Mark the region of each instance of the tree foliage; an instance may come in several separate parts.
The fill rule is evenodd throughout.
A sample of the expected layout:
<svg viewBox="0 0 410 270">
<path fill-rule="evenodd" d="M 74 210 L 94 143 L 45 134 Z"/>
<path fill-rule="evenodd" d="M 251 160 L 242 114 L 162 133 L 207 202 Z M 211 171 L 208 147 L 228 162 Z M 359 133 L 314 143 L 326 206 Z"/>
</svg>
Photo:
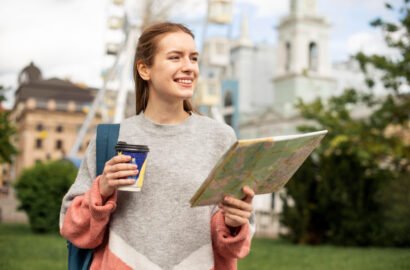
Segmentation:
<svg viewBox="0 0 410 270">
<path fill-rule="evenodd" d="M 76 177 L 77 169 L 73 164 L 67 161 L 54 161 L 49 163 L 39 163 L 32 167 L 23 171 L 17 182 L 15 187 L 18 198 L 21 204 L 19 208 L 27 213 L 32 231 L 40 233 L 53 232 L 58 231 L 59 225 L 59 213 L 62 199 Z"/>
<path fill-rule="evenodd" d="M 3 86 L 0 86 L 0 163 L 5 163 L 3 162 L 11 163 L 11 157 L 17 154 L 17 150 L 14 146 L 11 141 L 12 136 L 16 133 L 15 129 L 11 124 L 9 120 L 9 112 L 5 111 L 1 106 L 1 103 L 5 101 L 4 90 Z"/>
<path fill-rule="evenodd" d="M 341 95 L 324 102 L 317 100 L 309 105 L 299 101 L 298 107 L 303 117 L 316 123 L 300 127 L 301 131 L 328 129 L 329 133 L 319 148 L 296 174 L 287 187 L 287 195 L 284 199 L 284 210 L 281 221 L 291 230 L 289 236 L 294 242 L 315 243 L 330 243 L 346 245 L 385 245 L 410 246 L 410 150 L 410 96 L 408 90 L 410 83 L 410 16 L 409 1 L 405 0 L 401 8 L 395 9 L 390 3 L 385 6 L 400 16 L 397 23 L 376 19 L 370 24 L 382 30 L 387 44 L 394 52 L 392 56 L 378 55 L 367 55 L 360 53 L 355 56 L 366 76 L 368 91 L 363 90 L 348 89 Z M 386 96 L 376 97 L 371 90 L 374 86 L 374 80 L 367 71 L 371 65 L 382 72 L 381 80 L 386 90 Z M 363 117 L 353 115 L 358 108 L 366 108 L 369 114 Z"/>
</svg>

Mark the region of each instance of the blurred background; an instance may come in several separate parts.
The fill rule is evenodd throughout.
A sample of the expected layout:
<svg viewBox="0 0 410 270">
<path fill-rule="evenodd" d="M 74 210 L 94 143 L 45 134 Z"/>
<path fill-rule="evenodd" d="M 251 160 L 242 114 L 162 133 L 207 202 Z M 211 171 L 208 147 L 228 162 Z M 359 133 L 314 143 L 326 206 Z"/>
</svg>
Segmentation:
<svg viewBox="0 0 410 270">
<path fill-rule="evenodd" d="M 272 136 L 327 129 L 329 133 L 320 146 L 297 172 L 284 190 L 277 193 L 257 196 L 254 201 L 257 229 L 251 254 L 239 263 L 239 269 L 410 269 L 410 64 L 410 4 L 408 0 L 365 0 L 361 1 L 287 0 L 278 1 L 256 0 L 139 0 L 3 0 L 0 5 L 0 143 L 0 269 L 66 269 L 65 241 L 57 235 L 60 201 L 75 178 L 76 171 L 98 123 L 107 122 L 116 123 L 136 113 L 132 74 L 132 62 L 138 38 L 143 28 L 154 22 L 168 20 L 185 24 L 193 31 L 200 56 L 201 76 L 193 99 L 196 109 L 203 114 L 232 126 L 240 139 Z M 34 242 L 39 246 L 35 249 L 29 248 Z"/>
</svg>

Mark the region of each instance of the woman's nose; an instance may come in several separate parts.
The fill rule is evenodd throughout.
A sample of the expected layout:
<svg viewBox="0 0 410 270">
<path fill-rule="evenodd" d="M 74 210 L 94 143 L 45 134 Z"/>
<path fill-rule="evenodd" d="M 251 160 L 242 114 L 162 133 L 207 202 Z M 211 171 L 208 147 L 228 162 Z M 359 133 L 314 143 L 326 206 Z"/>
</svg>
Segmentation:
<svg viewBox="0 0 410 270">
<path fill-rule="evenodd" d="M 193 59 L 188 58 L 184 58 L 182 65 L 182 69 L 185 71 L 193 71 L 197 69 L 197 62 L 192 60 Z"/>
</svg>

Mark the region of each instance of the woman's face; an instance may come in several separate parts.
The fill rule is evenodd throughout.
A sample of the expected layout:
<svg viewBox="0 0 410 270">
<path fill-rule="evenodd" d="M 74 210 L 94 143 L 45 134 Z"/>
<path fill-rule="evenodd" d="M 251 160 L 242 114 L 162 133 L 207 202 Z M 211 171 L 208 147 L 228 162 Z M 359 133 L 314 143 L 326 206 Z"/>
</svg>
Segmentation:
<svg viewBox="0 0 410 270">
<path fill-rule="evenodd" d="M 167 33 L 162 37 L 158 41 L 156 54 L 155 54 L 152 66 L 148 68 L 149 79 L 148 82 L 150 90 L 150 98 L 159 98 L 171 102 L 180 101 L 191 98 L 195 87 L 199 72 L 198 63 L 198 52 L 196 51 L 194 39 L 188 34 L 183 32 Z"/>
</svg>

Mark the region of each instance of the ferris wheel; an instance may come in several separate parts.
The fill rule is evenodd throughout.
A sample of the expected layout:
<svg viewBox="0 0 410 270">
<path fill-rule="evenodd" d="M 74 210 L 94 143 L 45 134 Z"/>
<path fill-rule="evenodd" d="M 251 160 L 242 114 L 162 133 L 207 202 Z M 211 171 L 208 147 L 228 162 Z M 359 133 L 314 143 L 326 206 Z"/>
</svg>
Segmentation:
<svg viewBox="0 0 410 270">
<path fill-rule="evenodd" d="M 69 157 L 76 157 L 82 143 L 98 110 L 102 114 L 103 122 L 110 123 L 119 123 L 124 118 L 124 114 L 127 102 L 127 94 L 133 87 L 132 80 L 133 56 L 144 22 L 140 19 L 144 16 L 128 16 L 126 10 L 125 0 L 111 0 L 108 6 L 107 19 L 107 34 L 106 53 L 105 55 L 107 66 L 102 73 L 103 83 L 96 96 L 79 131 L 75 141 L 69 153 Z M 223 123 L 224 119 L 218 107 L 220 100 L 220 82 L 214 78 L 208 78 L 204 77 L 198 85 L 196 97 L 194 103 L 201 106 L 208 108 L 208 115 Z M 203 0 L 207 2 L 207 15 L 205 19 L 204 30 L 201 42 L 205 42 L 208 24 L 229 25 L 232 20 L 233 0 Z M 116 90 L 116 96 L 115 103 L 112 102 L 111 98 L 107 98 L 108 90 Z M 144 1 L 138 1 L 140 5 L 152 6 L 156 0 L 146 0 Z M 146 11 L 146 9 L 140 7 L 140 9 Z"/>
<path fill-rule="evenodd" d="M 106 52 L 105 59 L 108 66 L 102 73 L 103 83 L 94 100 L 81 127 L 74 143 L 69 153 L 69 157 L 75 157 L 77 154 L 85 136 L 98 110 L 101 114 L 104 122 L 113 123 L 118 123 L 123 119 L 127 95 L 132 81 L 132 60 L 135 49 L 135 45 L 140 34 L 140 23 L 138 20 L 130 21 L 125 10 L 125 5 L 124 0 L 112 0 L 108 7 L 107 26 L 106 30 L 108 39 L 106 45 Z M 117 89 L 115 104 L 111 104 L 106 97 L 108 89 Z"/>
</svg>

